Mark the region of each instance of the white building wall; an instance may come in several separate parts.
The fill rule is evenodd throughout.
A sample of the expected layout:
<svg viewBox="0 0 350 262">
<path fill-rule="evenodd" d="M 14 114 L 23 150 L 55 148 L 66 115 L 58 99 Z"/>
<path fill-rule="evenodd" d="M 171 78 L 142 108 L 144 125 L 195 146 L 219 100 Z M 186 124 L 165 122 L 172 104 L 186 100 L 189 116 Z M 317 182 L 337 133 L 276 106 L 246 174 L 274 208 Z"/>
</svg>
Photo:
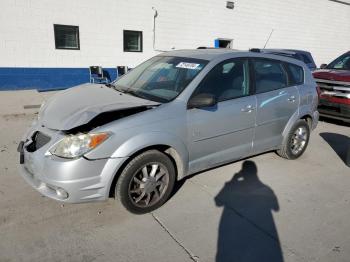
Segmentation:
<svg viewBox="0 0 350 262">
<path fill-rule="evenodd" d="M 345 51 L 350 50 L 350 6 L 327 0 L 266 0 L 262 1 L 252 0 L 236 0 L 234 10 L 227 9 L 225 0 L 203 0 L 199 1 L 189 0 L 103 0 L 99 1 L 81 0 L 1 0 L 0 29 L 0 67 L 87 67 L 91 65 L 101 65 L 105 67 L 114 67 L 120 65 L 134 66 L 157 53 L 153 48 L 153 6 L 159 11 L 156 20 L 156 48 L 163 50 L 190 48 L 201 46 L 214 46 L 214 38 L 232 38 L 234 49 L 262 48 L 270 32 L 275 29 L 267 46 L 269 48 L 293 48 L 311 51 L 317 64 L 329 62 Z M 80 33 L 80 50 L 55 50 L 53 24 L 78 25 Z M 123 52 L 123 29 L 143 31 L 143 53 Z"/>
</svg>

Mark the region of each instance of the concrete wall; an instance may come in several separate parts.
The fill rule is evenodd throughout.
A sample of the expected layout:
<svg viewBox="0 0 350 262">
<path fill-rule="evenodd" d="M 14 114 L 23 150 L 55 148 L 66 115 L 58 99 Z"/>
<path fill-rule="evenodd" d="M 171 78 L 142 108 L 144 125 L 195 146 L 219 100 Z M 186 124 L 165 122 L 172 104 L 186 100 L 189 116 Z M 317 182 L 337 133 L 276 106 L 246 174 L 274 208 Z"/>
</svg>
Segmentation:
<svg viewBox="0 0 350 262">
<path fill-rule="evenodd" d="M 342 53 L 350 49 L 350 6 L 327 0 L 266 0 L 262 1 L 250 0 L 235 0 L 235 10 L 227 9 L 225 0 L 174 0 L 170 1 L 158 0 L 105 0 L 101 1 L 83 0 L 1 0 L 0 31 L 0 67 L 18 67 L 86 68 L 91 65 L 100 65 L 107 68 L 113 68 L 118 65 L 126 65 L 133 67 L 159 52 L 153 50 L 153 6 L 159 11 L 156 20 L 156 48 L 162 50 L 193 48 L 200 46 L 213 46 L 216 38 L 234 38 L 233 49 L 247 49 L 253 47 L 263 47 L 266 40 L 272 29 L 275 29 L 267 46 L 269 48 L 293 48 L 311 51 L 317 64 L 329 62 Z M 78 25 L 80 33 L 80 50 L 55 50 L 53 24 Z M 123 52 L 123 29 L 143 31 L 143 53 Z"/>
</svg>

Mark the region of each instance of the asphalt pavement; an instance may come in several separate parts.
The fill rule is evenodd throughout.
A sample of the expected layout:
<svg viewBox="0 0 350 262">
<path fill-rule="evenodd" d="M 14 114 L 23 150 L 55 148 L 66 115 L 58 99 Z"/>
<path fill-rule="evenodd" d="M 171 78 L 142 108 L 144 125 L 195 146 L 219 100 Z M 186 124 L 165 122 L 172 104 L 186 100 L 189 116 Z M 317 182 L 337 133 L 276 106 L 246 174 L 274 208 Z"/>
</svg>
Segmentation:
<svg viewBox="0 0 350 262">
<path fill-rule="evenodd" d="M 0 262 L 19 261 L 141 261 L 145 262 L 162 261 L 221 261 L 324 262 L 348 262 L 350 257 L 350 168 L 346 166 L 346 143 L 350 144 L 350 126 L 336 122 L 321 122 L 312 134 L 309 146 L 301 158 L 293 161 L 282 159 L 272 152 L 260 155 L 197 174 L 178 184 L 173 196 L 164 206 L 150 214 L 142 215 L 131 215 L 114 199 L 98 203 L 74 204 L 63 204 L 42 196 L 31 188 L 18 174 L 19 157 L 16 148 L 22 135 L 33 119 L 40 103 L 51 94 L 30 93 L 26 92 L 0 93 Z M 18 102 L 9 107 L 11 97 Z"/>
</svg>

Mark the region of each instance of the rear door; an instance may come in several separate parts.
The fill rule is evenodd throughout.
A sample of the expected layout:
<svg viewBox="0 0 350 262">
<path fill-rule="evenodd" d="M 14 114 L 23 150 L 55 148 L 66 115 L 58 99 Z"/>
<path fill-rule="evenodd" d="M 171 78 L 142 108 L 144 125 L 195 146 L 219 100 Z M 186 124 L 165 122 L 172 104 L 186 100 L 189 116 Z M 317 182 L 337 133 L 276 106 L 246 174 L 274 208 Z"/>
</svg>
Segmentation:
<svg viewBox="0 0 350 262">
<path fill-rule="evenodd" d="M 254 58 L 252 62 L 253 66 L 255 90 L 257 99 L 257 113 L 255 135 L 253 144 L 253 148 L 255 153 L 266 151 L 280 145 L 282 141 L 282 133 L 288 121 L 298 109 L 299 101 L 299 94 L 296 86 L 289 86 L 287 69 L 283 62 L 277 60 L 257 58 Z"/>
<path fill-rule="evenodd" d="M 248 59 L 238 58 L 224 61 L 220 63 L 213 68 L 199 85 L 192 96 L 207 93 L 213 94 L 216 98 L 218 102 L 214 107 L 188 109 L 187 114 L 187 119 L 189 131 L 190 151 L 190 172 L 194 172 L 246 156 L 252 151 L 252 144 L 255 124 L 256 106 L 256 96 L 251 94 L 249 74 L 249 66 Z"/>
</svg>

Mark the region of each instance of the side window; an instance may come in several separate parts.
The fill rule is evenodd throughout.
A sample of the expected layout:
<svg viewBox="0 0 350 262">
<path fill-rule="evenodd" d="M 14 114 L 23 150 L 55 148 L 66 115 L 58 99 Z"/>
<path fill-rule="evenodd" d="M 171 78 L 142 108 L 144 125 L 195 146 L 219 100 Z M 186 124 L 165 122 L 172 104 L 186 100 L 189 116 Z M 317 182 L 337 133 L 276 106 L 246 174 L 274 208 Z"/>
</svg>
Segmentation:
<svg viewBox="0 0 350 262">
<path fill-rule="evenodd" d="M 289 64 L 288 62 L 287 66 L 289 70 L 290 74 L 289 81 L 289 85 L 300 85 L 304 83 L 304 71 L 302 67 L 293 64 Z"/>
<path fill-rule="evenodd" d="M 220 63 L 213 68 L 199 85 L 194 93 L 196 95 L 206 93 L 213 94 L 216 98 L 218 102 L 240 97 L 249 95 L 249 65 L 247 59 L 232 59 Z"/>
<path fill-rule="evenodd" d="M 283 88 L 287 86 L 287 74 L 281 62 L 273 60 L 261 59 L 257 59 L 252 63 L 254 64 L 255 80 L 256 93 L 262 93 Z"/>
</svg>

